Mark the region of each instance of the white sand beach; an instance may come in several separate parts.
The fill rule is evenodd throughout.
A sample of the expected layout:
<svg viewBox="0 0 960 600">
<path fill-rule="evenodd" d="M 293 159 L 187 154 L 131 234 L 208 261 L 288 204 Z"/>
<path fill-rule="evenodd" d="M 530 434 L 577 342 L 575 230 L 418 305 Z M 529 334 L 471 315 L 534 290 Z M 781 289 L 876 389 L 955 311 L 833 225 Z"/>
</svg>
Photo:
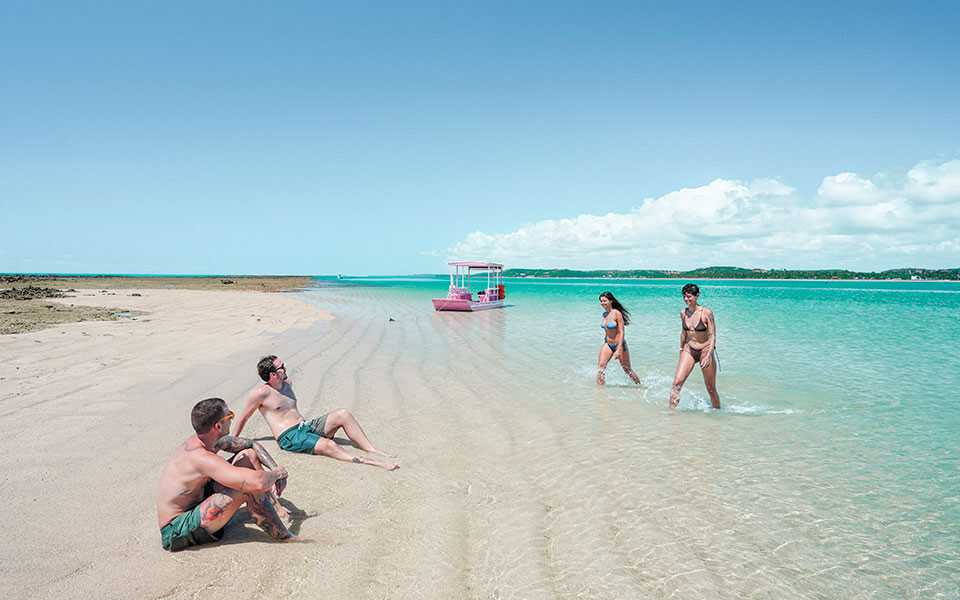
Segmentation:
<svg viewBox="0 0 960 600">
<path fill-rule="evenodd" d="M 263 585 L 262 574 L 243 568 L 251 559 L 265 568 L 274 561 L 290 561 L 293 547 L 269 546 L 281 554 L 264 553 L 260 531 L 231 528 L 238 534 L 210 552 L 171 556 L 159 547 L 154 504 L 159 468 L 177 444 L 190 435 L 189 410 L 202 397 L 222 396 L 234 406 L 244 389 L 256 381 L 254 363 L 262 353 L 301 350 L 306 333 L 324 327 L 332 316 L 287 294 L 151 289 L 124 289 L 108 294 L 82 290 L 77 298 L 48 301 L 123 308 L 144 313 L 132 319 L 62 325 L 40 331 L 0 337 L 0 447 L 6 459 L 0 469 L 7 527 L 0 541 L 0 579 L 6 592 L 17 598 L 78 598 L 187 597 L 212 586 L 216 598 Z M 260 422 L 253 422 L 249 434 L 267 432 Z M 331 462 L 318 461 L 309 468 L 334 467 Z M 299 468 L 295 480 L 306 481 Z M 251 544 L 232 543 L 250 538 Z"/>
<path fill-rule="evenodd" d="M 830 428 L 800 428 L 806 415 L 790 411 L 671 411 L 665 406 L 675 331 L 662 343 L 640 337 L 657 312 L 640 310 L 631 342 L 645 382 L 636 387 L 613 369 L 604 389 L 592 383 L 597 324 L 592 304 L 572 322 L 528 299 L 511 309 L 467 315 L 433 312 L 423 292 L 346 285 L 299 294 L 152 289 L 81 290 L 77 298 L 53 300 L 140 311 L 135 318 L 71 324 L 0 337 L 0 499 L 8 514 L 0 543 L 0 585 L 13 598 L 436 598 L 860 598 L 949 597 L 953 533 L 931 537 L 926 555 L 916 557 L 914 539 L 925 504 L 888 479 L 883 489 L 902 490 L 882 502 L 853 502 L 874 493 L 873 479 L 836 475 L 886 461 L 881 450 L 863 451 L 858 463 Z M 294 515 L 298 543 L 277 543 L 241 517 L 228 525 L 222 542 L 173 554 L 161 548 L 154 503 L 160 469 L 175 447 L 192 433 L 188 411 L 199 399 L 219 395 L 236 411 L 245 392 L 258 382 L 254 364 L 264 353 L 283 357 L 302 412 L 308 419 L 340 406 L 352 410 L 375 445 L 397 455 L 402 467 L 395 472 L 280 451 L 259 415 L 253 416 L 243 434 L 258 439 L 291 474 L 283 500 Z M 734 367 L 724 374 L 724 399 L 735 405 L 751 390 Z M 939 570 L 929 577 L 914 566 L 926 561 Z M 649 357 L 662 344 L 670 357 Z"/>
<path fill-rule="evenodd" d="M 114 289 L 107 293 L 82 290 L 77 298 L 50 301 L 123 308 L 144 313 L 134 319 L 61 325 L 40 331 L 0 337 L 0 448 L 7 458 L 2 468 L 2 500 L 8 511 L 7 532 L 0 539 L 0 583 L 13 597 L 46 599 L 133 598 L 315 598 L 319 596 L 376 598 L 551 597 L 541 558 L 542 505 L 527 479 L 541 467 L 514 469 L 514 454 L 527 446 L 525 429 L 546 431 L 531 412 L 515 425 L 492 411 L 475 385 L 483 376 L 477 372 L 452 373 L 446 360 L 436 361 L 429 338 L 441 334 L 442 346 L 463 344 L 455 330 L 431 330 L 432 311 L 402 309 L 399 323 L 389 323 L 387 312 L 397 307 L 363 300 L 364 319 L 356 319 L 357 304 L 343 306 L 354 318 L 340 319 L 289 294 L 149 289 Z M 192 434 L 188 411 L 199 399 L 219 395 L 236 411 L 246 390 L 259 382 L 254 365 L 267 352 L 283 356 L 302 412 L 309 418 L 339 406 L 352 410 L 374 443 L 397 456 L 403 467 L 395 472 L 280 451 L 259 415 L 252 417 L 243 434 L 258 439 L 291 474 L 282 500 L 296 518 L 297 543 L 276 543 L 251 522 L 234 518 L 220 543 L 170 554 L 161 548 L 154 502 L 160 469 L 175 447 Z M 490 349 L 480 349 L 484 362 L 497 359 Z"/>
</svg>

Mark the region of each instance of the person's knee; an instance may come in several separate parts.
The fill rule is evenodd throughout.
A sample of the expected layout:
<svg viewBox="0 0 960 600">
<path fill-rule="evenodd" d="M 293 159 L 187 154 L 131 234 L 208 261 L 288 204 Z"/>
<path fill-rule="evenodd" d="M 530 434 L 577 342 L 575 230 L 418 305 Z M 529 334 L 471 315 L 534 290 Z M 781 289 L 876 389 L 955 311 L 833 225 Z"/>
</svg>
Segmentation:
<svg viewBox="0 0 960 600">
<path fill-rule="evenodd" d="M 327 438 L 321 438 L 316 444 L 314 449 L 314 453 L 317 454 L 328 455 L 335 449 L 336 445 L 333 441 Z"/>
<path fill-rule="evenodd" d="M 213 531 L 220 529 L 236 510 L 237 502 L 242 495 L 235 492 L 231 494 L 232 490 L 223 490 L 225 491 L 215 493 L 205 500 L 201 509 L 201 526 Z"/>
<path fill-rule="evenodd" d="M 242 451 L 235 456 L 232 462 L 235 466 L 256 469 L 259 464 L 258 458 L 255 451 L 251 448 L 249 448 Z"/>
<path fill-rule="evenodd" d="M 327 414 L 326 423 L 326 428 L 333 426 L 341 426 L 352 417 L 351 413 L 345 408 L 340 408 L 332 411 Z"/>
</svg>

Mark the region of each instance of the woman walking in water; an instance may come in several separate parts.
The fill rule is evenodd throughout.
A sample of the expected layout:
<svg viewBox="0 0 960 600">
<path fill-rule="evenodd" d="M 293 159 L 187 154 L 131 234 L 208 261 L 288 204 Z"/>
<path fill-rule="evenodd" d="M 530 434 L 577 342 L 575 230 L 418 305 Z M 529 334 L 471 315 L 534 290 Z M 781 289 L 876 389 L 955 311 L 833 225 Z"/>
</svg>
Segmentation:
<svg viewBox="0 0 960 600">
<path fill-rule="evenodd" d="M 683 298 L 687 306 L 680 311 L 681 324 L 680 353 L 669 401 L 671 409 L 679 404 L 681 389 L 696 363 L 700 364 L 705 384 L 714 409 L 720 409 L 720 401 L 716 386 L 717 362 L 716 349 L 716 329 L 713 311 L 705 307 L 698 306 L 699 288 L 694 284 L 687 284 L 682 289 Z"/>
<path fill-rule="evenodd" d="M 605 337 L 605 342 L 600 350 L 597 379 L 597 385 L 605 385 L 605 370 L 608 363 L 611 359 L 619 360 L 624 371 L 634 383 L 640 384 L 640 379 L 631 367 L 629 352 L 624 337 L 624 330 L 630 319 L 629 313 L 614 296 L 611 292 L 605 291 L 599 295 L 599 301 L 604 311 L 601 324 Z"/>
</svg>

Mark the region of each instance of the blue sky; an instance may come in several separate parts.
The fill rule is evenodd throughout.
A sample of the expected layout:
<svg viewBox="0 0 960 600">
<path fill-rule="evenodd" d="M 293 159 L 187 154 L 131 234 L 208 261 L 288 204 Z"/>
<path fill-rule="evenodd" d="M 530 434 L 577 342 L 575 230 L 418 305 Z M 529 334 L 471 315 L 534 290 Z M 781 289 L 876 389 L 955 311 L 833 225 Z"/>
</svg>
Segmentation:
<svg viewBox="0 0 960 600">
<path fill-rule="evenodd" d="M 567 266 L 583 268 L 687 268 L 717 264 L 766 267 L 875 269 L 903 266 L 960 267 L 960 17 L 956 3 L 804 3 L 796 7 L 716 3 L 350 3 L 30 3 L 6 2 L 0 8 L 0 207 L 3 217 L 0 271 L 23 272 L 390 274 L 444 272 L 446 258 L 492 258 L 514 266 Z"/>
</svg>

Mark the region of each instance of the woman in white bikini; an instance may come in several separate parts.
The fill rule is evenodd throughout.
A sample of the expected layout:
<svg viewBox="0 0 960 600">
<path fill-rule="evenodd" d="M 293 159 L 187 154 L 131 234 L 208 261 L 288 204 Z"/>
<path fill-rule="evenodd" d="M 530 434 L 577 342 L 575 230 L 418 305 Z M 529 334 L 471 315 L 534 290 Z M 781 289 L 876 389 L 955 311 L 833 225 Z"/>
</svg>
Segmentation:
<svg viewBox="0 0 960 600">
<path fill-rule="evenodd" d="M 604 343 L 601 347 L 599 357 L 597 380 L 597 385 L 605 385 L 605 370 L 608 363 L 611 359 L 619 360 L 624 371 L 634 383 L 640 384 L 640 380 L 636 373 L 631 369 L 630 357 L 624 337 L 624 330 L 630 319 L 629 313 L 610 292 L 606 291 L 600 294 L 599 301 L 604 311 L 601 324 L 605 337 Z"/>
<path fill-rule="evenodd" d="M 687 306 L 680 312 L 681 324 L 680 353 L 669 401 L 671 409 L 679 404 L 681 389 L 696 363 L 700 364 L 706 387 L 711 399 L 713 409 L 719 409 L 721 405 L 716 386 L 717 363 L 716 346 L 716 326 L 713 312 L 706 307 L 698 306 L 699 288 L 694 284 L 687 284 L 682 289 L 683 297 Z"/>
</svg>

